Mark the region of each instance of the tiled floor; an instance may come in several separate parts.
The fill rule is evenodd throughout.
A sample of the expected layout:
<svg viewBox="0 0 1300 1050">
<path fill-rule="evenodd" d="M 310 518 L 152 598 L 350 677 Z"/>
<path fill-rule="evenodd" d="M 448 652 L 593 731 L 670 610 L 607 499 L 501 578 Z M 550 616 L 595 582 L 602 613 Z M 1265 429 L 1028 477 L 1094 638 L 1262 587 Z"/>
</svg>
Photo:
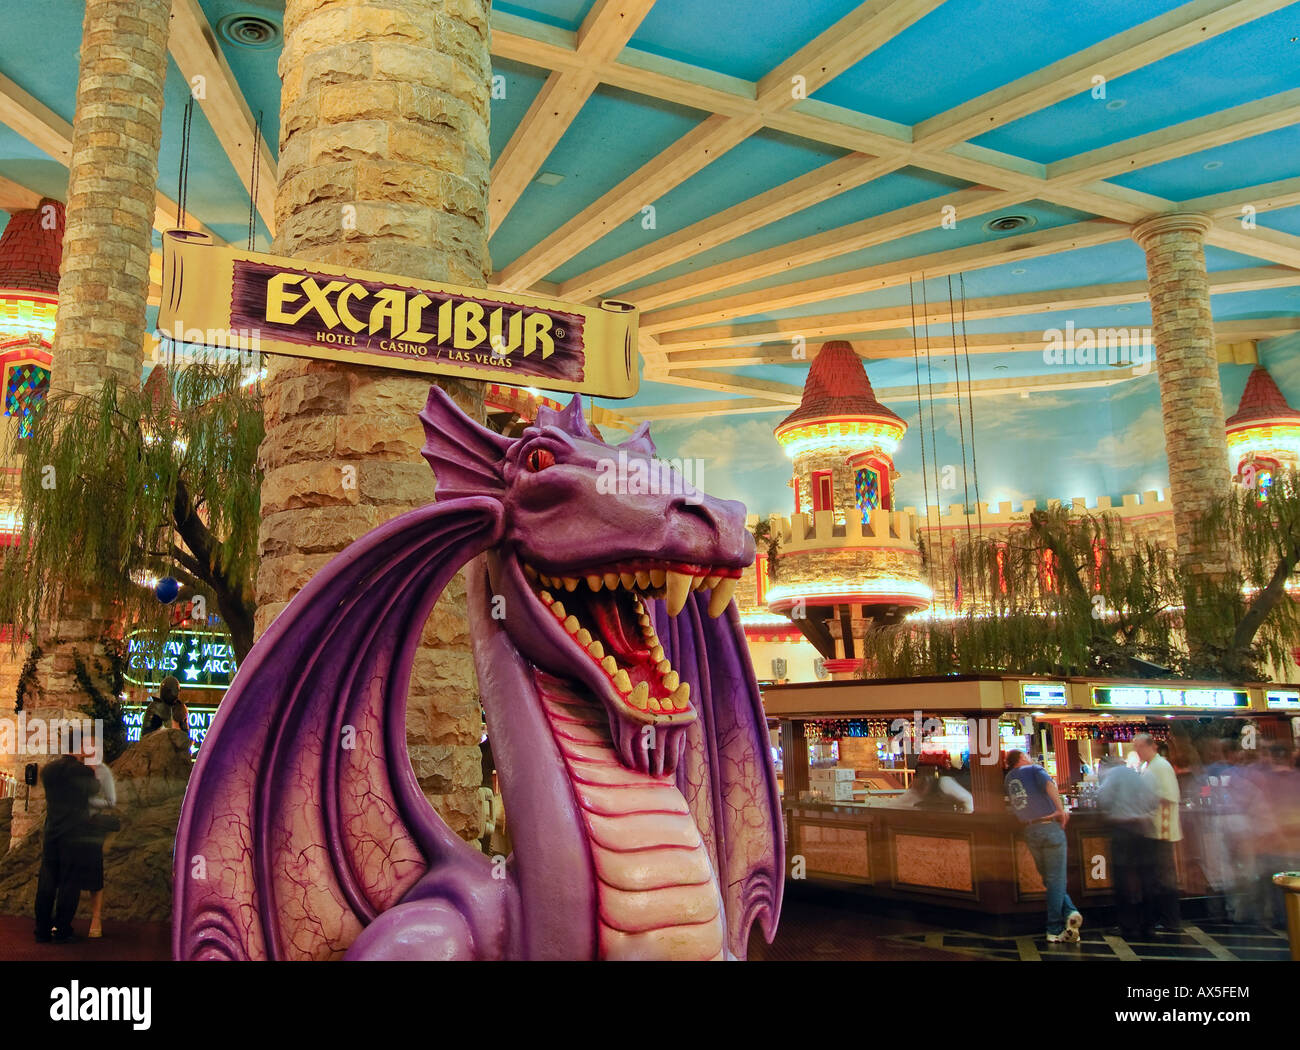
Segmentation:
<svg viewBox="0 0 1300 1050">
<path fill-rule="evenodd" d="M 1289 959 L 1289 943 L 1282 932 L 1258 927 L 1205 921 L 1185 924 L 1180 933 L 1156 932 L 1144 940 L 1125 940 L 1112 930 L 1084 930 L 1081 941 L 1073 944 L 1049 944 L 1044 936 L 994 937 L 948 929 L 896 934 L 887 939 L 910 948 L 922 947 L 960 953 L 972 958 L 1011 961 L 1131 961 L 1154 960 L 1179 961 L 1285 961 Z"/>
</svg>

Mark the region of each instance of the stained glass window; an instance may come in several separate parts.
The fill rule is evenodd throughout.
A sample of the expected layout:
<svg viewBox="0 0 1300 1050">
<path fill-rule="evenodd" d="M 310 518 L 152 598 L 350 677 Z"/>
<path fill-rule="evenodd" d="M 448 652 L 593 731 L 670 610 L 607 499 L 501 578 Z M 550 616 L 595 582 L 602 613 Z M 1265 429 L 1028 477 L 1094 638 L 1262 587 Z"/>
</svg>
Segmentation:
<svg viewBox="0 0 1300 1050">
<path fill-rule="evenodd" d="M 855 491 L 857 504 L 862 514 L 862 522 L 868 523 L 870 511 L 880 509 L 880 481 L 878 471 L 868 468 L 858 469 L 855 478 Z"/>
<path fill-rule="evenodd" d="M 19 419 L 19 435 L 26 438 L 31 431 L 32 413 L 44 399 L 48 390 L 50 371 L 39 363 L 27 362 L 10 367 L 7 373 L 5 395 L 5 414 Z"/>
</svg>

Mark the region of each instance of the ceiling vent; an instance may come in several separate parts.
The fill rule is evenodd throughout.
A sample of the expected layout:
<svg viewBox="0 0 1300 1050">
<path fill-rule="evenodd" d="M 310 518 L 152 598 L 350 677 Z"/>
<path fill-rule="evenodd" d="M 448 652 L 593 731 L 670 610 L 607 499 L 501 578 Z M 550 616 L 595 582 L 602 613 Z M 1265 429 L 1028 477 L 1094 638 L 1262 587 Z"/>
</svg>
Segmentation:
<svg viewBox="0 0 1300 1050">
<path fill-rule="evenodd" d="M 230 14 L 221 19 L 217 27 L 219 35 L 230 44 L 242 47 L 256 49 L 267 49 L 275 47 L 281 42 L 282 34 L 281 27 L 269 19 L 260 15 L 244 13 Z"/>
<path fill-rule="evenodd" d="M 984 229 L 990 232 L 1005 233 L 1030 228 L 1036 224 L 1036 220 L 1032 216 L 1020 215 L 1004 215 L 992 219 L 984 224 Z"/>
</svg>

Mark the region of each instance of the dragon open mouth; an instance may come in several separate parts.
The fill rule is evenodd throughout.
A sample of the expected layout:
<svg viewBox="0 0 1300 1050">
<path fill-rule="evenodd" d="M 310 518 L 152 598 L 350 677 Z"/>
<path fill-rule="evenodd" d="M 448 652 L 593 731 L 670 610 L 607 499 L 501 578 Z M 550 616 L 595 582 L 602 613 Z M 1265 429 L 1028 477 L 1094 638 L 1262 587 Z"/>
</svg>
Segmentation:
<svg viewBox="0 0 1300 1050">
<path fill-rule="evenodd" d="M 537 597 L 569 634 L 576 645 L 603 673 L 626 714 L 637 721 L 658 723 L 689 722 L 695 717 L 690 701 L 690 687 L 672 667 L 657 636 L 643 598 L 662 599 L 670 616 L 680 612 L 692 590 L 711 589 L 709 615 L 717 617 L 728 607 L 737 585 L 741 570 L 673 563 L 641 561 L 586 569 L 576 576 L 552 576 L 525 564 L 525 573 Z"/>
</svg>

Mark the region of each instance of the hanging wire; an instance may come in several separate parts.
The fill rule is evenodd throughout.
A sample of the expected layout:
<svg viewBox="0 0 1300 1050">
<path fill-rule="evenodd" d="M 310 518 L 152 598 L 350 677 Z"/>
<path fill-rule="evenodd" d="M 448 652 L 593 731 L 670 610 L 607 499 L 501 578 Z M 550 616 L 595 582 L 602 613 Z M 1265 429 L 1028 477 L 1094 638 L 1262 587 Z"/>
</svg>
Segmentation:
<svg viewBox="0 0 1300 1050">
<path fill-rule="evenodd" d="M 909 292 L 911 303 L 912 335 L 918 420 L 918 427 L 920 436 L 922 475 L 925 503 L 925 519 L 927 529 L 930 523 L 930 510 L 928 480 L 925 463 L 925 434 L 924 417 L 921 399 L 921 389 L 919 367 L 919 349 L 916 331 L 917 325 L 916 321 L 914 283 L 909 276 Z M 931 591 L 935 591 L 934 568 L 934 556 L 931 550 L 927 559 L 927 566 Z"/>
<path fill-rule="evenodd" d="M 250 177 L 250 202 L 248 232 L 248 250 L 251 252 L 256 250 L 256 203 L 258 199 L 261 165 L 260 159 L 261 125 L 263 118 L 263 111 L 259 109 L 255 123 L 252 150 L 252 161 Z M 248 348 L 248 361 L 254 369 L 254 381 L 256 397 L 261 398 L 261 375 L 265 369 L 265 354 L 258 353 L 254 363 L 254 352 L 251 344 Z M 244 350 L 241 346 L 241 365 Z"/>
<path fill-rule="evenodd" d="M 937 456 L 937 432 L 934 415 L 933 371 L 928 319 L 929 317 L 928 296 L 924 274 L 922 272 L 921 279 L 923 306 L 923 314 L 926 324 L 926 333 L 925 337 L 927 365 L 927 382 L 931 440 L 931 454 L 936 485 L 936 499 L 939 499 L 940 485 L 940 475 Z M 947 576 L 941 563 L 940 570 L 940 579 L 946 591 L 948 587 Z M 942 508 L 936 505 L 936 513 L 939 520 L 940 538 L 942 527 Z M 955 590 L 952 595 L 955 599 Z"/>
<path fill-rule="evenodd" d="M 959 276 L 959 286 L 961 301 L 961 318 L 962 340 L 966 369 L 968 396 L 967 400 L 971 438 L 971 458 L 973 478 L 976 498 L 977 520 L 981 535 L 983 535 L 982 512 L 982 504 L 978 476 L 975 429 L 973 413 L 973 401 L 970 359 L 966 327 L 966 295 L 964 285 L 964 271 Z"/>
<path fill-rule="evenodd" d="M 962 418 L 961 381 L 957 354 L 956 315 L 951 274 L 947 277 L 950 311 L 950 326 L 952 338 L 954 361 L 954 372 L 956 391 L 956 414 L 959 425 L 959 435 L 962 457 L 964 504 L 966 508 L 966 528 L 968 544 L 972 543 L 972 526 L 969 513 L 970 495 L 966 456 L 965 430 Z"/>
<path fill-rule="evenodd" d="M 186 223 L 188 179 L 191 131 L 192 127 L 194 98 L 191 93 L 187 100 L 182 121 L 182 136 L 178 177 L 178 226 L 185 229 Z"/>
</svg>

